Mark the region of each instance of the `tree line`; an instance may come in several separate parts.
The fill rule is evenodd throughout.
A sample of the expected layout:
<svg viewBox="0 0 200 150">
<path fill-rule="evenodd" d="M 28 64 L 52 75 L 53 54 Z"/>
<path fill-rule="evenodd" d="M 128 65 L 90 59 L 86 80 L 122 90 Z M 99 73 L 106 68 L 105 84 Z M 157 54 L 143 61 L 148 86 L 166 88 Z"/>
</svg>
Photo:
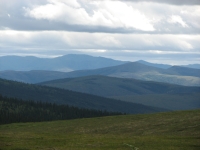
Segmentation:
<svg viewBox="0 0 200 150">
<path fill-rule="evenodd" d="M 39 122 L 46 121 L 61 120 L 65 120 L 81 118 L 85 118 L 98 117 L 116 115 L 120 115 L 123 113 L 115 112 L 110 112 L 102 110 L 97 110 L 82 108 L 66 105 L 60 105 L 53 103 L 44 102 L 38 101 L 26 101 L 15 98 L 10 98 L 0 95 L 0 124 L 16 123 L 23 122 Z"/>
</svg>

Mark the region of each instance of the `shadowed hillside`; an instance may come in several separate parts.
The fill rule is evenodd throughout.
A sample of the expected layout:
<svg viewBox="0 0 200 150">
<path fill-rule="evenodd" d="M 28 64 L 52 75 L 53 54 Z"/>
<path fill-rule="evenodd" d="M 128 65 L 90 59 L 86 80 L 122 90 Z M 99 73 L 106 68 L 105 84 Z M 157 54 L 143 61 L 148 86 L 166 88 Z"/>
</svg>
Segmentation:
<svg viewBox="0 0 200 150">
<path fill-rule="evenodd" d="M 153 107 L 145 106 L 146 105 L 137 104 L 106 98 L 101 97 L 93 95 L 85 94 L 77 92 L 55 88 L 46 87 L 37 85 L 26 84 L 12 81 L 4 80 L 0 79 L 0 94 L 3 96 L 11 97 L 20 99 L 25 100 L 29 100 L 45 102 L 60 104 L 66 104 L 71 106 L 75 106 L 81 108 L 85 108 L 110 111 L 128 113 L 151 113 L 155 112 L 166 111 L 166 109 L 162 109 Z"/>
<path fill-rule="evenodd" d="M 174 110 L 183 110 L 200 108 L 200 87 L 189 87 L 177 85 L 148 81 L 144 81 L 132 79 L 117 78 L 113 77 L 101 76 L 88 76 L 84 77 L 74 78 L 69 78 L 56 80 L 45 82 L 40 84 L 48 86 L 71 90 L 81 92 L 102 96 L 107 97 L 118 99 L 135 103 L 138 103 L 150 106 L 159 107 Z"/>
</svg>

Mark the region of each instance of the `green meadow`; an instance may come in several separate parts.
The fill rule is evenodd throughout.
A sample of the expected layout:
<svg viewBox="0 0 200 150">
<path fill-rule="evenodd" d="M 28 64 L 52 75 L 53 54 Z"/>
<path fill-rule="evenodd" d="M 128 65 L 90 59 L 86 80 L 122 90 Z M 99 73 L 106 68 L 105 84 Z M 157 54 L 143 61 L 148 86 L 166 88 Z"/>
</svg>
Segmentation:
<svg viewBox="0 0 200 150">
<path fill-rule="evenodd" d="M 0 150 L 200 150 L 200 110 L 193 110 L 191 111 L 182 111 L 140 115 L 126 115 L 92 118 L 77 119 L 73 120 L 47 122 L 31 123 L 19 123 L 0 125 Z"/>
</svg>

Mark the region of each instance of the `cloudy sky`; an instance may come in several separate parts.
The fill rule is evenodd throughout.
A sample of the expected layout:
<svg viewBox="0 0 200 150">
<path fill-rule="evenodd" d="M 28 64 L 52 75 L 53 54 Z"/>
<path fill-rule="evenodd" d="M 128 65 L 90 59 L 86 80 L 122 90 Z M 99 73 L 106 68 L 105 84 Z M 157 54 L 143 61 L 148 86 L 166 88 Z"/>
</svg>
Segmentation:
<svg viewBox="0 0 200 150">
<path fill-rule="evenodd" d="M 185 64 L 200 63 L 200 0 L 0 0 L 0 56 L 7 55 L 20 55 L 24 56 L 31 55 L 42 57 L 53 57 L 68 54 L 86 54 L 95 56 L 99 56 L 122 60 L 136 61 L 141 59 L 156 63 L 181 64 Z"/>
</svg>

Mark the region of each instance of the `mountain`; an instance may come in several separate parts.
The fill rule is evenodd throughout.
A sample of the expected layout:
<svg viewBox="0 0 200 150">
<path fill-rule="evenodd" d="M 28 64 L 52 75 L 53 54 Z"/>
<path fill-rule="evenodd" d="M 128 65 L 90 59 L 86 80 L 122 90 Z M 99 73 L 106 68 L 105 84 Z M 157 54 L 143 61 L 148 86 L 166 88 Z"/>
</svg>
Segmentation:
<svg viewBox="0 0 200 150">
<path fill-rule="evenodd" d="M 174 67 L 172 65 L 164 64 L 151 63 L 143 60 L 140 60 L 136 61 L 136 62 L 147 65 L 148 66 L 157 67 L 158 68 L 165 69 L 169 69 L 170 67 Z M 184 67 L 196 69 L 200 69 L 200 64 L 190 64 L 188 65 L 180 65 L 180 67 Z"/>
<path fill-rule="evenodd" d="M 93 95 L 76 92 L 71 91 L 62 89 L 47 87 L 36 85 L 28 84 L 12 81 L 0 79 L 0 94 L 5 97 L 18 98 L 18 99 L 27 100 L 39 101 L 44 102 L 60 104 L 65 104 L 81 108 L 95 109 L 100 110 L 105 110 L 113 112 L 132 113 L 132 114 L 139 113 L 151 113 L 155 112 L 166 111 L 166 109 L 157 108 L 155 107 L 147 106 L 140 104 L 136 104 L 128 102 L 121 101 L 108 98 L 105 98 Z"/>
<path fill-rule="evenodd" d="M 95 69 L 100 68 L 111 66 L 119 65 L 127 62 L 122 61 L 119 61 L 111 59 L 100 57 L 95 57 L 87 55 L 69 54 L 70 55 L 65 55 L 60 57 L 52 58 L 39 58 L 31 56 L 22 57 L 20 56 L 4 56 L 0 57 L 0 70 L 2 71 L 7 70 L 24 71 L 37 70 L 41 70 L 60 71 L 67 72 L 75 70 Z"/>
<path fill-rule="evenodd" d="M 140 60 L 136 62 L 149 66 L 160 68 L 165 69 L 167 69 L 173 66 L 165 64 L 160 64 L 152 63 L 142 60 Z"/>
<path fill-rule="evenodd" d="M 125 101 L 142 104 L 155 107 L 159 107 L 167 109 L 176 110 L 193 109 L 200 108 L 200 87 L 189 87 L 169 84 L 149 81 L 144 81 L 132 79 L 127 79 L 111 77 L 101 76 L 87 76 L 85 77 L 73 78 L 69 78 L 56 80 L 40 83 L 42 85 L 75 91 L 85 93 L 106 97 L 118 99 Z"/>
<path fill-rule="evenodd" d="M 193 68 L 196 69 L 200 69 L 200 64 L 190 64 L 188 65 L 183 65 L 183 67 Z"/>
<path fill-rule="evenodd" d="M 87 76 L 96 75 L 101 75 L 122 78 L 129 78 L 142 80 L 149 81 L 165 82 L 166 83 L 176 84 L 188 86 L 200 86 L 200 69 L 195 69 L 183 67 L 178 67 L 182 69 L 178 69 L 177 67 L 172 67 L 168 69 L 163 69 L 155 67 L 149 66 L 136 62 L 130 62 L 132 63 L 127 63 L 120 65 L 115 66 L 89 70 L 81 70 L 64 73 L 58 72 L 48 72 L 40 70 L 40 71 L 19 72 L 17 71 L 0 71 L 0 78 L 4 78 L 4 79 L 20 81 L 28 83 L 37 83 L 41 82 L 46 81 L 49 79 L 51 80 L 65 78 L 71 78 Z"/>
</svg>

